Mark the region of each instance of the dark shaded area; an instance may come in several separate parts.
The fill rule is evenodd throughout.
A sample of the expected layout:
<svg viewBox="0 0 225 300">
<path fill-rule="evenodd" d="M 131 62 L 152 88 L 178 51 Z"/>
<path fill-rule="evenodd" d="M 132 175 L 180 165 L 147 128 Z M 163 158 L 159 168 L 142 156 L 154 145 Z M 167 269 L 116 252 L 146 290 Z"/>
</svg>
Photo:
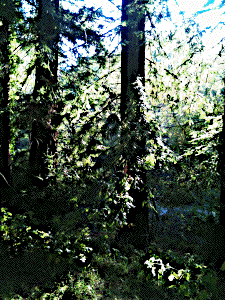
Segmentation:
<svg viewBox="0 0 225 300">
<path fill-rule="evenodd" d="M 30 292 L 35 286 L 40 285 L 48 289 L 52 287 L 53 288 L 55 284 L 56 277 L 60 278 L 60 276 L 67 273 L 70 267 L 68 259 L 63 258 L 59 258 L 59 256 L 50 253 L 46 253 L 41 250 L 36 249 L 33 251 L 21 253 L 15 257 L 10 257 L 9 252 L 5 249 L 3 244 L 0 244 L 1 248 L 0 257 L 1 261 L 0 270 L 1 275 L 0 290 L 0 295 L 8 296 L 12 293 L 24 294 L 25 293 L 30 294 Z"/>
<path fill-rule="evenodd" d="M 48 162 L 47 155 L 54 155 L 56 152 L 55 136 L 55 132 L 50 128 L 46 127 L 41 121 L 34 120 L 32 124 L 31 137 L 31 142 L 30 155 L 29 160 L 31 169 L 31 173 L 33 176 L 33 186 L 47 186 L 47 177 L 49 172 L 48 169 Z"/>
</svg>

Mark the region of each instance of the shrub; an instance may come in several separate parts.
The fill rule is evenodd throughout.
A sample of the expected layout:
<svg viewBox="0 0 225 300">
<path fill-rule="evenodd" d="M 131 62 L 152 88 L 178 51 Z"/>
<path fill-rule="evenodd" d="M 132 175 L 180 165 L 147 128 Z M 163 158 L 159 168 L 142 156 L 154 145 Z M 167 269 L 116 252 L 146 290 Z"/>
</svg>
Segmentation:
<svg viewBox="0 0 225 300">
<path fill-rule="evenodd" d="M 207 293 L 204 287 L 204 279 L 208 271 L 206 267 L 199 260 L 197 256 L 188 253 L 182 258 L 178 256 L 172 251 L 158 253 L 156 254 L 151 251 L 146 255 L 150 257 L 144 262 L 145 267 L 146 279 L 147 281 L 151 280 L 156 285 L 166 289 L 169 293 L 174 292 L 180 296 L 178 297 L 187 297 L 190 299 L 198 299 L 196 295 Z M 204 299 L 209 299 L 207 298 L 201 298 Z"/>
</svg>

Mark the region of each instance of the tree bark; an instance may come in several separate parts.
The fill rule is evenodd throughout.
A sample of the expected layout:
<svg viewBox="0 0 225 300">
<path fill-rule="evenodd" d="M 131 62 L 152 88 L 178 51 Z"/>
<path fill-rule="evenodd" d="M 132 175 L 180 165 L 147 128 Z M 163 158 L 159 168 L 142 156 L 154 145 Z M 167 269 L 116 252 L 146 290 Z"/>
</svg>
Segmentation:
<svg viewBox="0 0 225 300">
<path fill-rule="evenodd" d="M 59 0 L 54 0 L 54 5 L 56 16 L 55 14 L 56 24 L 56 30 L 55 35 L 53 41 L 53 59 L 52 66 L 51 70 L 53 78 L 53 88 L 55 93 L 57 91 L 58 77 L 58 55 L 59 51 L 58 47 L 59 41 L 59 22 L 58 18 L 59 12 Z"/>
<path fill-rule="evenodd" d="M 219 154 L 218 171 L 220 178 L 220 187 L 221 189 L 220 194 L 219 217 L 220 229 L 219 227 L 220 235 L 219 234 L 218 237 L 217 244 L 220 245 L 220 253 L 222 253 L 219 258 L 217 253 L 214 253 L 214 256 L 218 258 L 217 261 L 217 266 L 220 267 L 224 261 L 225 253 L 225 221 L 224 223 L 225 217 L 225 93 L 223 93 L 224 101 L 224 110 L 222 118 L 222 131 L 220 132 L 220 136 L 218 150 Z M 223 81 L 225 85 L 225 77 Z"/>
<path fill-rule="evenodd" d="M 54 0 L 55 18 L 56 22 L 55 35 L 53 41 L 53 46 L 52 50 L 53 54 L 52 59 L 52 64 L 51 71 L 53 79 L 53 89 L 54 97 L 56 100 L 58 88 L 58 75 L 59 55 L 59 19 L 58 21 L 59 13 L 59 0 Z M 54 155 L 53 160 L 53 168 L 56 172 L 57 166 L 58 155 L 57 150 L 57 138 L 58 134 L 57 130 L 53 129 L 52 134 L 52 154 Z M 55 115 L 55 116 L 52 120 L 52 126 L 56 128 L 59 124 L 61 120 L 60 118 Z M 62 109 L 62 107 L 58 104 L 55 110 L 56 113 L 59 113 Z M 54 181 L 55 183 L 56 179 L 54 176 Z"/>
<path fill-rule="evenodd" d="M 121 24 L 122 22 L 121 35 L 122 48 L 121 57 L 121 103 L 120 108 L 121 120 L 123 121 L 130 112 L 132 103 L 136 94 L 133 87 L 134 82 L 135 82 L 139 76 L 144 87 L 145 83 L 145 16 L 144 7 L 141 2 L 137 2 L 133 0 L 122 0 L 122 17 Z"/>
<path fill-rule="evenodd" d="M 120 109 L 122 125 L 121 141 L 124 151 L 124 156 L 127 162 L 126 170 L 134 179 L 137 174 L 136 169 L 132 167 L 136 164 L 139 153 L 140 147 L 145 148 L 145 140 L 141 138 L 142 144 L 135 148 L 134 146 L 135 140 L 135 136 L 136 124 L 141 122 L 142 115 L 140 109 L 141 95 L 135 87 L 134 84 L 138 78 L 141 81 L 143 88 L 145 84 L 145 13 L 144 6 L 142 1 L 128 0 L 122 0 L 122 18 L 121 39 L 122 43 L 121 64 L 121 104 Z M 127 222 L 134 225 L 127 228 L 123 234 L 126 241 L 130 242 L 141 248 L 148 246 L 149 227 L 148 214 L 148 210 L 147 206 L 143 206 L 143 201 L 147 202 L 148 193 L 146 187 L 145 189 L 146 178 L 145 170 L 141 170 L 141 175 L 142 183 L 140 182 L 138 187 L 131 188 L 130 193 L 133 199 L 135 208 L 130 208 L 127 218 Z M 141 131 L 136 133 L 141 136 Z"/>
<path fill-rule="evenodd" d="M 220 222 L 224 227 L 225 229 L 224 219 L 225 221 L 225 99 L 224 102 L 224 111 L 222 119 L 222 130 L 220 134 L 219 157 L 219 169 L 221 186 L 220 201 Z"/>
<path fill-rule="evenodd" d="M 3 38 L 0 42 L 0 60 L 1 58 L 0 83 L 0 188 L 7 187 L 11 180 L 10 175 L 9 154 L 10 132 L 10 128 L 9 105 L 9 82 L 10 78 L 9 76 L 10 72 L 9 45 L 9 38 L 10 34 L 9 29 L 9 22 L 4 16 L 2 19 L 2 25 L 0 28 Z"/>
<path fill-rule="evenodd" d="M 56 98 L 58 78 L 58 54 L 59 32 L 58 11 L 59 13 L 59 0 L 54 0 L 53 4 L 50 0 L 39 0 L 39 5 L 37 11 L 37 29 L 38 41 L 36 51 L 37 55 L 36 64 L 36 69 L 35 86 L 33 94 L 34 100 L 37 104 L 44 105 L 49 108 L 46 112 L 46 117 L 41 119 L 33 119 L 34 122 L 31 134 L 33 147 L 31 147 L 30 156 L 31 171 L 36 178 L 36 173 L 44 175 L 44 182 L 48 174 L 46 166 L 46 157 L 48 150 L 53 157 L 53 168 L 56 169 L 57 163 L 57 147 L 56 143 L 57 135 L 57 131 L 53 128 L 58 125 L 54 120 L 58 121 L 58 118 L 52 118 L 56 112 L 56 105 L 54 105 Z M 35 137 L 35 132 L 42 132 L 45 127 L 46 131 L 46 136 L 50 136 L 50 142 L 45 139 L 41 142 L 41 146 L 36 145 L 38 137 Z M 41 172 L 34 163 L 38 161 L 41 165 Z M 51 51 L 50 58 L 45 49 L 46 45 Z M 44 95 L 40 93 L 41 89 L 44 89 Z M 34 128 L 38 128 L 38 130 L 33 131 Z M 44 102 L 42 101 L 44 96 Z"/>
<path fill-rule="evenodd" d="M 220 177 L 221 188 L 220 201 L 220 222 L 224 227 L 225 228 L 224 220 L 225 218 L 225 93 L 223 94 L 224 102 L 224 110 L 222 118 L 222 130 L 220 134 L 219 147 L 218 146 L 219 158 L 218 169 Z M 225 77 L 223 80 L 223 81 L 225 85 Z"/>
</svg>

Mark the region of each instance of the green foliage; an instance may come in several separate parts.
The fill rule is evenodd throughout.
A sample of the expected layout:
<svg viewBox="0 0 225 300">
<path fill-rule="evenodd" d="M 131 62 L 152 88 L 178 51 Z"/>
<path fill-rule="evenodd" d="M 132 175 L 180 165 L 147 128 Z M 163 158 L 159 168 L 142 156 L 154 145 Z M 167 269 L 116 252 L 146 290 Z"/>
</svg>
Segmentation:
<svg viewBox="0 0 225 300">
<path fill-rule="evenodd" d="M 38 3 L 30 3 L 32 8 L 31 15 L 19 15 L 17 25 L 11 27 L 10 46 L 10 101 L 9 105 L 11 134 L 10 153 L 14 155 L 13 168 L 13 186 L 15 193 L 7 203 L 25 212 L 16 214 L 1 207 L 0 231 L 1 237 L 1 256 L 3 268 L 7 262 L 11 267 L 9 274 L 21 267 L 19 284 L 3 278 L 4 291 L 12 294 L 26 291 L 28 299 L 148 299 L 151 292 L 158 299 L 170 298 L 207 299 L 216 295 L 217 274 L 204 266 L 195 255 L 180 256 L 173 252 L 149 253 L 141 265 L 140 254 L 126 238 L 133 230 L 132 210 L 137 209 L 138 199 L 143 196 L 141 205 L 147 210 L 153 198 L 160 203 L 169 197 L 168 205 L 179 204 L 179 192 L 186 190 L 182 202 L 187 203 L 189 198 L 196 200 L 194 193 L 198 194 L 203 208 L 214 212 L 218 198 L 217 172 L 219 135 L 221 130 L 223 101 L 220 91 L 222 86 L 218 83 L 223 75 L 221 56 L 223 47 L 214 64 L 200 60 L 203 53 L 202 34 L 194 20 L 186 20 L 180 28 L 168 26 L 169 31 L 161 33 L 161 28 L 166 28 L 170 15 L 164 1 L 148 1 L 145 8 L 150 27 L 146 32 L 148 70 L 145 89 L 139 77 L 134 84 L 134 93 L 136 97 L 130 108 L 130 113 L 122 124 L 120 118 L 120 103 L 119 80 L 120 57 L 115 52 L 109 53 L 102 33 L 103 25 L 98 23 L 105 18 L 100 9 L 83 7 L 74 12 L 60 8 L 58 13 L 48 6 L 48 23 L 51 30 L 47 33 L 41 23 L 37 21 Z M 57 169 L 54 165 L 54 156 L 46 153 L 50 171 L 48 176 L 56 176 L 56 182 L 50 180 L 47 188 L 39 189 L 32 186 L 29 180 L 29 134 L 32 120 L 36 118 L 44 119 L 48 113 L 48 105 L 56 102 L 60 107 L 55 119 L 48 120 L 48 125 L 57 130 Z M 208 234 L 208 257 L 216 251 L 221 256 L 220 247 L 212 237 L 217 229 L 216 224 L 210 225 L 210 220 L 196 212 L 197 216 L 188 220 L 183 217 L 183 225 L 195 234 L 198 228 L 201 237 Z M 58 93 L 50 79 L 52 75 L 51 64 L 54 60 L 54 50 L 52 38 L 58 34 L 72 43 L 73 64 L 60 49 Z M 36 105 L 27 109 L 35 97 L 31 94 L 35 85 L 34 74 L 41 65 L 42 74 L 37 100 L 41 107 L 36 114 Z M 155 180 L 158 191 L 154 190 L 152 173 L 156 170 L 162 170 L 162 176 Z M 18 139 L 27 141 L 27 146 L 15 151 Z M 14 20 L 16 8 L 20 8 L 20 2 L 14 2 L 12 11 Z M 45 275 L 40 279 L 34 276 L 38 270 Z M 10 14 L 1 11 L 0 16 L 8 18 Z M 176 169 L 176 175 L 164 180 L 163 176 L 170 176 Z M 122 231 L 125 238 L 117 238 Z M 159 21 L 163 23 L 163 27 L 158 26 Z M 34 259 L 41 261 L 35 265 Z M 153 208 L 157 214 L 155 202 Z M 23 291 L 18 290 L 23 285 Z"/>
<path fill-rule="evenodd" d="M 105 227 L 101 217 L 96 220 L 92 210 L 86 213 L 90 219 L 90 224 L 99 225 L 95 233 L 87 227 L 82 228 L 76 222 L 79 218 L 79 214 L 74 211 L 62 216 L 55 216 L 52 224 L 53 228 L 52 232 L 45 232 L 34 227 L 34 215 L 30 213 L 13 216 L 7 209 L 1 208 L 1 249 L 5 249 L 5 254 L 11 257 L 27 260 L 26 267 L 31 259 L 29 253 L 36 259 L 38 258 L 44 263 L 42 271 L 47 270 L 53 279 L 50 285 L 48 280 L 48 290 L 44 283 L 39 283 L 23 279 L 21 282 L 25 285 L 24 289 L 31 299 L 49 299 L 75 297 L 79 299 L 101 299 L 105 297 L 117 297 L 133 299 L 143 299 L 143 291 L 156 293 L 158 298 L 167 296 L 172 297 L 182 297 L 190 299 L 206 299 L 217 293 L 217 274 L 205 266 L 197 256 L 189 254 L 183 255 L 170 251 L 157 251 L 154 247 L 143 257 L 142 252 L 138 252 L 131 246 L 126 249 L 125 244 L 118 250 L 117 245 L 113 247 L 115 228 Z M 39 250 L 45 257 L 39 258 Z M 35 273 L 37 268 L 33 266 Z M 32 272 L 30 275 L 33 279 Z"/>
<path fill-rule="evenodd" d="M 147 266 L 146 281 L 152 280 L 157 285 L 167 289 L 169 294 L 171 293 L 177 297 L 186 297 L 189 299 L 207 299 L 211 294 L 213 288 L 215 293 L 217 278 L 216 273 L 207 268 L 204 264 L 200 262 L 198 257 L 194 255 L 188 253 L 184 256 L 180 257 L 175 253 L 169 251 L 165 253 L 161 252 L 160 254 L 154 254 L 154 250 L 149 253 L 150 258 L 143 263 Z M 211 288 L 208 288 L 209 281 Z M 214 279 L 214 283 L 209 277 Z"/>
<path fill-rule="evenodd" d="M 103 288 L 103 283 L 100 277 L 92 271 L 85 272 L 85 271 L 77 276 L 73 274 L 68 274 L 67 278 L 65 278 L 63 282 L 59 283 L 54 290 L 53 292 L 43 293 L 39 290 L 34 291 L 32 296 L 34 300 L 38 295 L 42 299 L 68 299 L 72 298 L 79 299 L 91 299 L 95 300 L 102 299 L 101 291 Z"/>
</svg>

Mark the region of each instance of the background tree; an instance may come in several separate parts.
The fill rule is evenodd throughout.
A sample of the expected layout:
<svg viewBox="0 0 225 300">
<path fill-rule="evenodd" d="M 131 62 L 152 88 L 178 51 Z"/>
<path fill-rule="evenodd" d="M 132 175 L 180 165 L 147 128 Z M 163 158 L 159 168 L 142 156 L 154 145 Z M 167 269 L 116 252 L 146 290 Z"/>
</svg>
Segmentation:
<svg viewBox="0 0 225 300">
<path fill-rule="evenodd" d="M 145 10 L 144 3 L 137 1 L 122 1 L 121 38 L 122 47 L 121 60 L 121 101 L 120 110 L 122 126 L 121 139 L 123 150 L 123 154 L 126 161 L 126 171 L 129 176 L 135 178 L 135 174 L 131 170 L 135 168 L 137 159 L 141 159 L 140 153 L 146 147 L 145 138 L 142 133 L 141 122 L 143 111 L 141 111 L 141 92 L 134 88 L 138 78 L 143 89 L 145 85 Z M 138 245 L 147 245 L 148 235 L 149 230 L 148 225 L 148 208 L 142 204 L 147 200 L 147 192 L 143 190 L 143 187 L 139 186 L 139 192 L 135 189 L 131 190 L 130 194 L 133 199 L 134 208 L 130 208 L 127 218 L 128 223 L 133 223 L 135 226 L 128 231 L 132 231 L 131 239 Z M 137 138 L 140 142 L 140 144 L 134 143 Z M 145 181 L 144 176 L 141 180 Z M 130 234 L 126 232 L 125 235 Z"/>
<path fill-rule="evenodd" d="M 9 35 L 10 37 L 9 28 L 9 20 L 7 20 L 6 16 L 3 16 L 1 22 L 2 22 L 1 27 L 2 35 L 1 33 L 2 38 L 1 47 L 1 62 L 2 68 L 1 80 L 2 84 L 1 89 L 1 101 L 0 134 L 0 146 L 1 144 L 0 158 L 1 186 L 7 185 L 7 181 L 10 182 L 10 177 L 9 154 L 10 131 L 9 122 L 9 113 L 8 109 L 9 101 L 9 69 L 10 65 L 9 50 Z"/>
<path fill-rule="evenodd" d="M 48 154 L 53 156 L 53 160 L 56 164 L 56 132 L 52 129 L 51 118 L 50 110 L 55 111 L 50 107 L 56 102 L 57 86 L 58 58 L 59 26 L 59 18 L 58 14 L 59 10 L 59 5 L 58 1 L 54 2 L 48 1 L 38 1 L 37 6 L 37 14 L 34 20 L 34 27 L 35 29 L 34 34 L 36 38 L 35 41 L 36 54 L 35 67 L 35 83 L 33 93 L 33 101 L 36 102 L 38 110 L 38 104 L 43 106 L 43 98 L 45 99 L 44 103 L 46 108 L 45 116 L 45 119 L 37 119 L 38 116 L 33 120 L 34 124 L 33 123 L 31 133 L 32 135 L 30 157 L 31 171 L 37 183 L 37 177 L 41 175 L 41 176 L 45 182 L 48 175 L 48 166 L 46 162 Z"/>
<path fill-rule="evenodd" d="M 10 44 L 12 40 L 12 36 L 16 28 L 15 23 L 19 21 L 20 16 L 19 11 L 21 5 L 20 1 L 0 1 L 0 33 L 1 31 L 0 56 L 1 70 L 0 74 L 1 78 L 0 93 L 0 105 L 1 109 L 0 118 L 0 178 L 0 184 L 1 188 L 8 185 L 11 181 L 10 166 L 10 154 L 9 149 L 11 136 L 10 135 L 10 98 L 9 93 L 10 75 L 12 72 L 13 62 L 11 58 L 11 49 Z M 5 191 L 1 192 L 1 197 L 3 197 Z"/>
<path fill-rule="evenodd" d="M 19 95 L 24 106 L 18 105 L 18 109 L 23 109 L 24 115 L 19 117 L 20 123 L 25 126 L 29 133 L 32 129 L 32 122 L 35 121 L 38 128 L 39 136 L 32 134 L 30 162 L 31 166 L 31 171 L 37 184 L 43 182 L 37 177 L 44 177 L 45 179 L 55 173 L 57 156 L 56 138 L 57 134 L 56 128 L 59 126 L 62 120 L 60 113 L 63 109 L 63 101 L 59 97 L 59 92 L 57 78 L 59 59 L 63 60 L 63 55 L 61 50 L 59 50 L 59 40 L 65 37 L 76 45 L 73 49 L 75 56 L 78 52 L 77 40 L 85 41 L 83 46 L 87 51 L 91 44 L 95 44 L 97 51 L 101 51 L 100 37 L 90 26 L 86 26 L 85 21 L 90 21 L 94 18 L 96 18 L 101 14 L 91 9 L 80 9 L 77 13 L 73 13 L 58 7 L 58 3 L 54 3 L 50 1 L 41 1 L 36 3 L 29 3 L 33 11 L 30 16 L 26 18 L 26 35 L 29 36 L 26 46 L 32 55 L 27 69 L 25 78 L 18 84 L 23 86 L 29 81 L 31 76 L 34 76 L 32 95 L 28 97 L 22 93 Z M 49 160 L 50 156 L 54 163 L 52 172 L 48 173 Z M 49 27 L 46 33 L 46 23 Z M 40 162 L 34 165 L 35 160 Z M 22 100 L 27 97 L 26 101 Z"/>
<path fill-rule="evenodd" d="M 222 267 L 221 266 L 224 262 L 224 257 L 225 249 L 223 241 L 225 237 L 225 228 L 223 220 L 224 220 L 225 214 L 225 163 L 224 157 L 225 135 L 225 107 L 224 105 L 224 110 L 222 118 L 222 129 L 220 133 L 219 141 L 218 146 L 218 157 L 219 155 L 218 164 L 218 170 L 220 178 L 220 189 L 219 210 L 219 219 L 221 227 L 221 237 L 218 238 L 222 237 L 222 242 L 219 238 L 217 241 L 221 246 L 221 254 L 218 258 L 218 267 Z M 223 96 L 224 98 L 224 94 L 223 92 Z M 224 90 L 221 91 L 224 92 Z M 224 78 L 223 81 L 224 83 Z"/>
</svg>

